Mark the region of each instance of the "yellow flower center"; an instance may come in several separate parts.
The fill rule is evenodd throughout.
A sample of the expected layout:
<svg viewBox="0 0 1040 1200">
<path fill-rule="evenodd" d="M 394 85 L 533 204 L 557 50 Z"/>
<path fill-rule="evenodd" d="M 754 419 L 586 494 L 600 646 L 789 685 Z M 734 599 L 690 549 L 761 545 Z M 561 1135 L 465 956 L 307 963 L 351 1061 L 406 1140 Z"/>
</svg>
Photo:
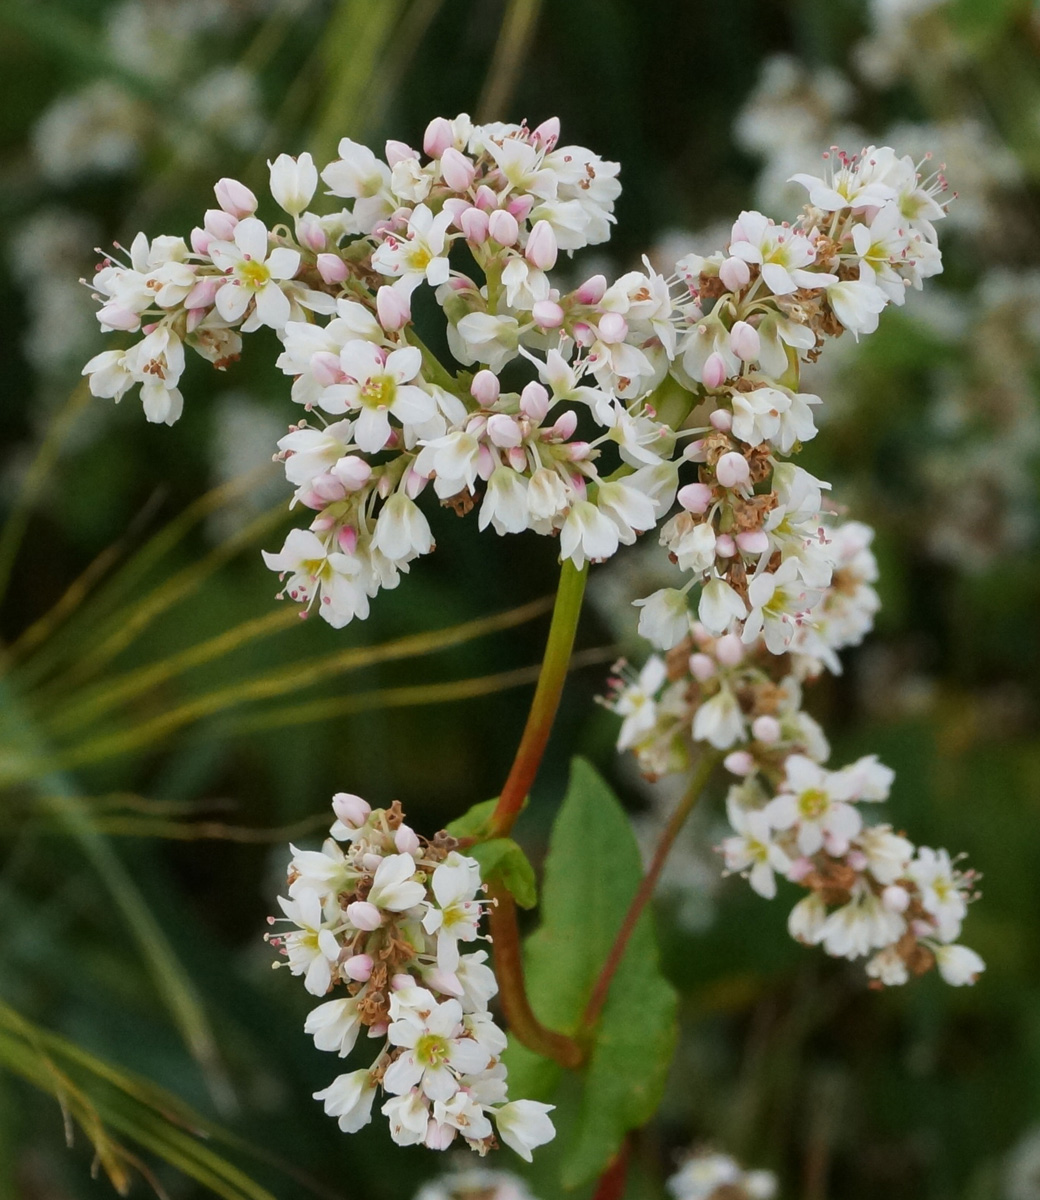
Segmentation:
<svg viewBox="0 0 1040 1200">
<path fill-rule="evenodd" d="M 798 805 L 800 813 L 808 819 L 816 819 L 820 817 L 826 812 L 829 805 L 829 799 L 826 792 L 812 788 L 803 792 L 799 797 Z"/>
<path fill-rule="evenodd" d="M 242 262 L 238 269 L 238 273 L 241 283 L 253 290 L 258 290 L 269 282 L 271 277 L 269 267 L 263 262 L 250 259 Z"/>
</svg>

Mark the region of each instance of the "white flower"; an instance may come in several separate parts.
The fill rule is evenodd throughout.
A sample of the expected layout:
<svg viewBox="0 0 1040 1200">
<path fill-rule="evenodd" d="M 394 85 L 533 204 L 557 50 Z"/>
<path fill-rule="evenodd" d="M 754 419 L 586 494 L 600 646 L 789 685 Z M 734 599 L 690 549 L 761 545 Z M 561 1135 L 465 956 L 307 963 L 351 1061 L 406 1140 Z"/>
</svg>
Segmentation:
<svg viewBox="0 0 1040 1200">
<path fill-rule="evenodd" d="M 321 174 L 332 195 L 354 199 L 353 214 L 354 222 L 361 233 L 368 235 L 380 220 L 391 215 L 394 206 L 389 191 L 391 172 L 387 164 L 379 160 L 370 149 L 347 138 L 342 138 L 338 147 L 339 158 L 325 167 Z"/>
<path fill-rule="evenodd" d="M 427 934 L 437 934 L 437 963 L 441 970 L 454 973 L 460 965 L 459 941 L 471 942 L 477 939 L 481 908 L 475 898 L 480 886 L 479 866 L 471 859 L 464 859 L 456 865 L 443 864 L 434 869 L 431 885 L 438 907 L 429 906 L 422 923 Z"/>
<path fill-rule="evenodd" d="M 420 1091 L 414 1090 L 406 1094 L 392 1097 L 382 1105 L 381 1111 L 388 1119 L 391 1137 L 396 1144 L 404 1146 L 421 1144 L 425 1139 L 430 1119 L 430 1115 L 427 1101 Z"/>
<path fill-rule="evenodd" d="M 304 975 L 304 985 L 311 994 L 321 996 L 328 991 L 332 977 L 332 965 L 338 961 L 340 946 L 331 930 L 326 923 L 321 900 L 317 892 L 309 889 L 300 891 L 293 899 L 278 898 L 279 904 L 288 919 L 299 928 L 283 936 L 290 970 L 293 975 Z"/>
<path fill-rule="evenodd" d="M 904 876 L 914 853 L 914 846 L 908 839 L 894 833 L 890 825 L 867 826 L 856 836 L 855 845 L 867 858 L 867 869 L 881 885 L 893 884 Z"/>
<path fill-rule="evenodd" d="M 718 635 L 725 633 L 734 621 L 743 619 L 748 613 L 744 602 L 736 591 L 723 579 L 714 576 L 703 587 L 698 605 L 698 618 L 711 634 Z"/>
<path fill-rule="evenodd" d="M 280 331 L 291 316 L 291 305 L 288 297 L 280 285 L 294 278 L 300 266 L 300 252 L 284 247 L 277 247 L 269 251 L 269 236 L 265 224 L 255 217 L 246 217 L 235 226 L 232 242 L 211 242 L 209 253 L 215 264 L 225 272 L 228 278 L 216 293 L 214 302 L 221 317 L 232 324 L 240 322 L 252 302 L 255 306 L 253 314 L 241 327 L 248 332 L 264 324 Z"/>
<path fill-rule="evenodd" d="M 425 885 L 414 879 L 416 871 L 415 859 L 409 854 L 396 854 L 385 856 L 376 870 L 368 896 L 368 901 L 377 907 L 392 912 L 403 912 L 419 904 L 425 896 Z"/>
<path fill-rule="evenodd" d="M 751 609 L 744 626 L 742 640 L 749 645 L 762 635 L 771 654 L 782 654 L 788 649 L 798 627 L 819 596 L 805 587 L 800 578 L 798 563 L 788 558 L 773 572 L 765 571 L 752 579 L 748 589 L 748 595 Z"/>
<path fill-rule="evenodd" d="M 818 892 L 812 891 L 794 906 L 789 915 L 787 924 L 788 932 L 793 939 L 808 945 L 815 945 L 822 939 L 828 916 L 827 906 Z"/>
<path fill-rule="evenodd" d="M 952 942 L 959 934 L 962 921 L 967 911 L 967 898 L 963 890 L 963 879 L 953 866 L 947 851 L 943 849 L 937 850 L 922 846 L 918 849 L 916 857 L 907 868 L 906 874 L 917 886 L 922 907 L 935 921 L 940 938 L 946 942 Z"/>
<path fill-rule="evenodd" d="M 909 981 L 909 972 L 905 961 L 893 945 L 881 950 L 868 961 L 865 968 L 867 975 L 871 978 L 876 979 L 885 986 L 901 986 Z"/>
<path fill-rule="evenodd" d="M 826 839 L 834 852 L 843 853 L 849 839 L 859 832 L 862 823 L 859 813 L 847 801 L 849 797 L 847 782 L 803 755 L 790 755 L 786 761 L 786 774 L 782 791 L 770 801 L 765 810 L 773 827 L 779 830 L 796 829 L 798 849 L 806 856 L 814 854 L 823 847 Z"/>
<path fill-rule="evenodd" d="M 527 496 L 528 484 L 526 478 L 510 467 L 498 466 L 490 476 L 478 518 L 478 528 L 484 530 L 490 523 L 498 534 L 519 533 L 528 528 L 528 507 Z"/>
<path fill-rule="evenodd" d="M 448 281 L 450 267 L 447 252 L 450 247 L 447 231 L 452 219 L 452 212 L 447 209 L 435 216 L 425 204 L 418 204 L 409 217 L 406 237 L 402 239 L 393 234 L 387 234 L 385 239 L 372 255 L 372 268 L 386 276 L 400 278 L 413 287 L 425 281 L 434 287 Z"/>
<path fill-rule="evenodd" d="M 800 288 L 816 288 L 837 280 L 835 276 L 803 269 L 815 261 L 815 250 L 812 243 L 804 233 L 786 226 L 778 226 L 759 212 L 744 211 L 733 226 L 730 254 L 747 262 L 761 264 L 762 279 L 775 295 L 789 294 Z"/>
<path fill-rule="evenodd" d="M 380 511 L 372 544 L 389 559 L 398 563 L 408 562 L 416 556 L 430 553 L 434 547 L 433 536 L 426 518 L 416 504 L 404 492 L 396 492 L 386 502 Z"/>
<path fill-rule="evenodd" d="M 841 324 L 852 333 L 857 340 L 860 334 L 868 334 L 875 331 L 879 323 L 879 316 L 889 302 L 888 296 L 869 279 L 840 281 L 827 287 L 828 301 Z"/>
<path fill-rule="evenodd" d="M 555 1106 L 528 1100 L 519 1100 L 499 1107 L 494 1113 L 496 1125 L 500 1139 L 528 1162 L 532 1161 L 531 1150 L 552 1140 L 555 1136 L 555 1128 L 548 1114 Z"/>
<path fill-rule="evenodd" d="M 480 362 L 486 364 L 491 371 L 497 373 L 517 355 L 520 335 L 519 323 L 515 317 L 481 312 L 471 312 L 456 323 L 449 322 L 447 329 L 449 347 L 454 357 L 465 366 Z"/>
<path fill-rule="evenodd" d="M 340 1130 L 349 1133 L 358 1131 L 370 1122 L 372 1106 L 376 1091 L 368 1070 L 360 1070 L 338 1076 L 328 1088 L 314 1094 L 314 1098 L 323 1101 L 326 1115 L 337 1117 Z"/>
<path fill-rule="evenodd" d="M 590 501 L 580 500 L 573 504 L 560 532 L 560 559 L 570 559 L 577 568 L 581 568 L 587 559 L 595 561 L 608 558 L 616 552 L 619 542 L 619 535 L 615 524 Z"/>
<path fill-rule="evenodd" d="M 961 986 L 974 984 L 979 976 L 985 969 L 985 963 L 976 952 L 965 946 L 953 944 L 949 945 L 936 944 L 932 946 L 939 971 L 944 981 L 953 986 Z"/>
<path fill-rule="evenodd" d="M 686 592 L 673 588 L 663 588 L 644 598 L 633 601 L 633 605 L 640 609 L 638 633 L 658 649 L 669 650 L 678 644 L 689 634 L 691 617 Z"/>
<path fill-rule="evenodd" d="M 297 160 L 284 153 L 268 164 L 270 173 L 270 190 L 277 203 L 292 216 L 297 217 L 307 208 L 317 188 L 318 174 L 310 153 L 301 154 Z"/>
<path fill-rule="evenodd" d="M 730 688 L 723 685 L 715 696 L 702 703 L 698 709 L 693 721 L 692 734 L 695 741 L 706 741 L 717 749 L 726 749 L 746 738 L 746 727 L 744 715 L 736 696 Z"/>
<path fill-rule="evenodd" d="M 390 1025 L 387 1035 L 391 1044 L 406 1051 L 387 1068 L 383 1081 L 386 1091 L 402 1095 L 418 1087 L 430 1100 L 449 1100 L 459 1089 L 458 1075 L 480 1072 L 490 1064 L 491 1056 L 479 1043 L 463 1033 L 461 1005 L 455 1000 L 447 1000 L 421 1013 L 414 1010 L 408 1011 Z"/>
<path fill-rule="evenodd" d="M 357 1000 L 353 998 L 340 998 L 325 1002 L 314 1009 L 307 1016 L 304 1027 L 305 1032 L 312 1035 L 317 1049 L 337 1053 L 341 1057 L 347 1057 L 354 1047 L 361 1027 Z"/>
<path fill-rule="evenodd" d="M 422 367 L 422 354 L 416 347 L 403 347 L 388 353 L 369 341 L 355 339 L 347 343 L 340 353 L 340 368 L 347 381 L 333 384 L 324 390 L 319 402 L 327 412 L 356 411 L 354 439 L 358 447 L 366 453 L 377 453 L 384 448 L 392 433 L 391 415 L 406 429 L 423 424 L 436 414 L 437 404 L 433 396 L 413 382 L 419 375 Z"/>
<path fill-rule="evenodd" d="M 656 706 L 654 698 L 667 679 L 667 669 L 664 660 L 656 655 L 650 657 L 642 669 L 636 683 L 625 687 L 614 702 L 614 711 L 623 718 L 617 741 L 617 750 L 623 751 L 631 748 L 653 729 L 656 722 Z"/>
<path fill-rule="evenodd" d="M 486 966 L 488 955 L 483 951 L 477 951 L 461 956 L 454 973 L 463 993 L 460 999 L 464 1012 L 479 1011 L 486 1008 L 487 1004 L 498 992 L 497 981 L 492 970 Z"/>
<path fill-rule="evenodd" d="M 854 887 L 850 901 L 829 915 L 825 923 L 820 940 L 825 951 L 832 956 L 853 959 L 866 955 L 873 949 L 889 946 L 899 940 L 907 925 L 902 916 L 886 908 L 878 897 L 860 881 Z"/>
<path fill-rule="evenodd" d="M 743 808 L 736 800 L 733 789 L 727 798 L 727 816 L 737 835 L 723 840 L 722 847 L 727 869 L 741 873 L 750 867 L 749 881 L 753 890 L 768 900 L 776 895 L 775 871 L 785 875 L 791 866 L 789 858 L 774 840 L 769 821 L 764 811 Z"/>
</svg>

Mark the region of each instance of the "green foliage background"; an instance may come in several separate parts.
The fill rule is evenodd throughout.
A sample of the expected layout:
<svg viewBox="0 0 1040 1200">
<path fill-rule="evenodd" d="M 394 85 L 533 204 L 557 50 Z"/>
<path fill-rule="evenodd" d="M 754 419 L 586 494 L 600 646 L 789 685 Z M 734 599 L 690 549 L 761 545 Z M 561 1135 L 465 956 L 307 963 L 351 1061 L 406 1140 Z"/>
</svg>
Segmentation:
<svg viewBox="0 0 1040 1200">
<path fill-rule="evenodd" d="M 405 1200 L 444 1164 L 426 1151 L 393 1151 L 381 1125 L 346 1139 L 310 1098 L 338 1069 L 301 1033 L 308 997 L 285 973 L 272 973 L 261 935 L 281 882 L 288 840 L 315 836 L 336 789 L 403 803 L 414 825 L 430 833 L 500 787 L 518 737 L 556 575 L 553 547 L 536 537 L 493 539 L 444 511 L 433 518 L 439 551 L 376 603 L 372 620 L 340 632 L 279 613 L 257 549 L 276 546 L 287 520 L 274 466 L 215 494 L 217 415 L 229 392 L 247 392 L 258 420 L 293 418 L 262 333 L 226 377 L 196 362 L 185 377 L 186 415 L 172 430 L 146 425 L 131 398 L 119 408 L 83 396 L 76 361 L 43 370 L 27 350 L 33 293 L 7 259 L 0 282 L 3 376 L 0 430 L 3 673 L 0 696 L 0 1199 L 104 1196 L 126 1176 L 143 1196 L 150 1178 L 171 1197 L 299 1195 Z M 667 896 L 657 912 L 662 965 L 679 993 L 682 1034 L 660 1117 L 636 1142 L 629 1196 L 660 1197 L 677 1149 L 708 1142 L 780 1174 L 784 1196 L 816 1200 L 1029 1200 L 1040 1195 L 1040 754 L 1037 738 L 1040 566 L 1031 540 L 969 572 L 934 556 L 925 535 L 936 505 L 962 488 L 956 454 L 931 490 L 917 467 L 934 450 L 925 401 L 945 371 L 978 394 L 977 436 L 986 436 L 989 394 L 1002 383 L 1000 332 L 954 344 L 913 320 L 914 297 L 834 377 L 843 403 L 805 458 L 879 534 L 884 610 L 873 640 L 810 703 L 833 737 L 836 761 L 873 750 L 898 771 L 891 818 L 918 841 L 966 850 L 986 878 L 966 935 L 990 966 L 975 990 L 952 991 L 933 978 L 880 996 L 864 989 L 859 973 L 794 945 L 784 932 L 785 911 L 730 879 L 710 902 L 711 922 L 692 933 Z M 262 191 L 268 156 L 307 149 L 329 157 L 339 136 L 418 143 L 430 116 L 467 110 L 486 119 L 561 116 L 565 135 L 624 165 L 612 263 L 624 268 L 667 230 L 701 228 L 749 206 L 757 164 L 735 146 L 731 124 L 768 55 L 786 50 L 811 66 L 844 64 L 869 15 L 859 0 L 696 0 L 350 0 L 237 5 L 237 19 L 199 39 L 191 69 L 243 62 L 258 76 L 268 131 L 245 147 L 192 122 L 190 72 L 157 79 L 112 62 L 101 34 L 109 4 L 90 0 L 0 0 L 0 213 L 11 244 L 32 215 L 56 206 L 90 216 L 103 244 L 147 230 L 186 233 L 210 203 L 213 179 L 230 173 Z M 1040 155 L 1040 51 L 1029 3 L 954 0 L 929 25 L 912 78 L 864 100 L 856 118 L 869 129 L 967 111 L 1015 154 L 1022 173 L 996 237 L 950 237 L 943 287 L 964 298 L 990 268 L 1037 265 Z M 540 864 L 574 751 L 589 756 L 635 812 L 648 802 L 613 756 L 614 719 L 592 703 L 624 625 L 590 609 L 580 632 L 581 659 L 518 839 Z M 153 122 L 136 169 L 57 185 L 41 177 L 29 148 L 34 123 L 55 99 L 102 78 L 119 80 Z M 527 1175 L 542 1200 L 561 1195 L 551 1154 Z M 1023 1139 L 1033 1137 L 1032 1181 L 1023 1183 Z M 1036 515 L 1035 459 L 1023 502 Z M 945 37 L 961 48 L 952 68 L 939 51 Z M 560 1124 L 581 1121 L 565 1095 Z"/>
</svg>

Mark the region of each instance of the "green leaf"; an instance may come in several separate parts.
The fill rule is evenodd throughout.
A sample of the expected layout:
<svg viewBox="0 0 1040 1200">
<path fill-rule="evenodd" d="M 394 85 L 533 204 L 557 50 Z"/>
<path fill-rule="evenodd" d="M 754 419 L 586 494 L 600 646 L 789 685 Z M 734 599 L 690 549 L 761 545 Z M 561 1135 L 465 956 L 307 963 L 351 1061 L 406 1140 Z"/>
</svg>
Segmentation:
<svg viewBox="0 0 1040 1200">
<path fill-rule="evenodd" d="M 533 909 L 537 903 L 537 891 L 534 871 L 522 848 L 512 838 L 496 838 L 470 847 L 467 852 L 480 863 L 482 880 L 486 883 L 500 882 L 510 893 L 521 908 Z"/>
<path fill-rule="evenodd" d="M 446 826 L 446 832 L 457 838 L 473 837 L 480 838 L 487 830 L 490 820 L 498 801 L 497 797 L 473 805 L 469 810 Z"/>
<path fill-rule="evenodd" d="M 611 790 L 586 760 L 574 759 L 566 797 L 555 822 L 545 868 L 542 892 L 542 924 L 526 943 L 527 986 L 534 1012 L 549 1027 L 579 1036 L 588 999 L 643 875 L 639 851 L 626 814 Z M 649 911 L 636 926 L 614 980 L 593 1040 L 576 1130 L 564 1158 L 563 1184 L 575 1188 L 599 1175 L 619 1149 L 627 1132 L 648 1122 L 658 1106 L 675 1045 L 677 996 L 661 974 Z M 558 1076 L 558 1070 L 521 1047 L 511 1046 L 506 1056 L 511 1085 L 517 1095 L 546 1096 Z"/>
</svg>

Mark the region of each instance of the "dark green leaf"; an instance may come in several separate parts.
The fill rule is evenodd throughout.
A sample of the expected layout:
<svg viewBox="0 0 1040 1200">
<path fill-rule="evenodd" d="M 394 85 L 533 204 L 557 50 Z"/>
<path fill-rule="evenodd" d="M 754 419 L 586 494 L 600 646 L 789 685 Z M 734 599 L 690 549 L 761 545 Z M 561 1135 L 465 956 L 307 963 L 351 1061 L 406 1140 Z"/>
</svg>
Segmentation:
<svg viewBox="0 0 1040 1200">
<path fill-rule="evenodd" d="M 537 905 L 537 890 L 534 870 L 520 846 L 510 838 L 497 838 L 473 846 L 466 851 L 479 862 L 481 867 L 481 876 L 485 883 L 500 882 L 510 893 L 521 908 L 532 909 Z"/>
</svg>

